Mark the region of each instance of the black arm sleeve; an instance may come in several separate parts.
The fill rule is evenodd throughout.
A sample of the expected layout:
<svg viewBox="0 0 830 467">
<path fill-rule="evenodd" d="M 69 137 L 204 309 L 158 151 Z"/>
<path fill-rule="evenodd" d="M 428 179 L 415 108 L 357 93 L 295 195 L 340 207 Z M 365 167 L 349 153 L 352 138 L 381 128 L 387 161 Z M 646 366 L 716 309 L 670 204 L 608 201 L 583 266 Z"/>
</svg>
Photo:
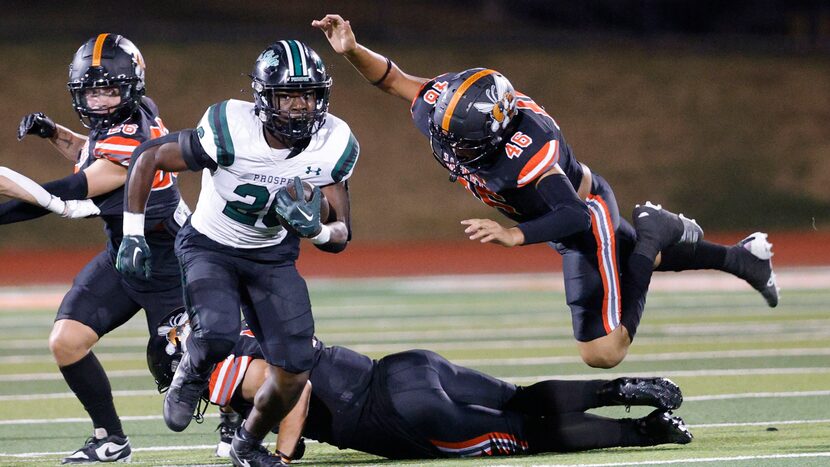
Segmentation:
<svg viewBox="0 0 830 467">
<path fill-rule="evenodd" d="M 51 194 L 65 200 L 80 199 L 86 199 L 88 192 L 88 187 L 86 175 L 83 170 L 70 176 L 41 185 Z M 0 204 L 0 224 L 7 224 L 25 221 L 41 217 L 52 212 L 44 208 L 18 200 L 14 200 Z"/>
<path fill-rule="evenodd" d="M 178 140 L 183 157 L 189 169 L 193 171 L 199 171 L 205 168 L 215 171 L 218 167 L 217 162 L 210 158 L 204 149 L 199 140 L 196 130 L 192 129 L 187 129 L 178 133 Z"/>
<path fill-rule="evenodd" d="M 556 241 L 579 232 L 587 230 L 591 227 L 590 211 L 585 203 L 581 201 L 567 177 L 563 174 L 556 174 L 545 177 L 539 181 L 536 188 L 538 193 L 551 208 L 551 211 L 540 217 L 527 222 L 522 223 L 517 226 L 523 233 L 525 237 L 525 244 L 530 244 L 551 241 Z"/>
</svg>

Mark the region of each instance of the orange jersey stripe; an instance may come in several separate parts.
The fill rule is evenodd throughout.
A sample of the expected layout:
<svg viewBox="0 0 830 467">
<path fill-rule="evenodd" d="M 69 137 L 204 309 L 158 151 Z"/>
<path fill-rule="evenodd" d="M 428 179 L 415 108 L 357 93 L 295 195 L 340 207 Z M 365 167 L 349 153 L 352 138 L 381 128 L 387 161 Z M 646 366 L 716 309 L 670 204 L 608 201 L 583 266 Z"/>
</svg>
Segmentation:
<svg viewBox="0 0 830 467">
<path fill-rule="evenodd" d="M 558 162 L 559 154 L 559 145 L 557 140 L 551 140 L 544 145 L 525 165 L 520 172 L 517 181 L 517 186 L 521 187 L 529 183 L 547 171 L 551 167 Z"/>
<path fill-rule="evenodd" d="M 94 47 L 92 61 L 91 66 L 101 66 L 101 57 L 103 45 L 107 36 L 110 34 L 108 33 L 103 33 L 98 35 Z"/>
<path fill-rule="evenodd" d="M 442 129 L 449 132 L 449 127 L 452 115 L 457 105 L 464 93 L 468 88 L 482 77 L 495 73 L 495 70 L 485 69 L 474 74 L 464 81 L 451 99 L 442 121 Z"/>
</svg>

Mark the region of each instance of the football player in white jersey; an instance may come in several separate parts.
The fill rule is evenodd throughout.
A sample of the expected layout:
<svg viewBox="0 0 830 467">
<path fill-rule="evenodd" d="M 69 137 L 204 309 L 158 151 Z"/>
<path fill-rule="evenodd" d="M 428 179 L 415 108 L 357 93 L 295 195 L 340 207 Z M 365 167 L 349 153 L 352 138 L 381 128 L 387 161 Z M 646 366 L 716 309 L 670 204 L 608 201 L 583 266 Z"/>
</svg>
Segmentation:
<svg viewBox="0 0 830 467">
<path fill-rule="evenodd" d="M 359 146 L 346 123 L 327 112 L 331 81 L 319 56 L 300 41 L 284 40 L 272 44 L 259 55 L 252 74 L 254 102 L 229 100 L 211 106 L 195 128 L 164 137 L 138 148 L 128 177 L 124 227 L 125 238 L 118 255 L 118 267 L 124 274 L 149 277 L 148 249 L 144 240 L 143 213 L 155 170 L 203 170 L 203 183 L 197 208 L 177 239 L 176 252 L 182 268 L 186 302 L 194 329 L 188 340 L 188 355 L 183 358 L 164 401 L 164 420 L 173 431 L 182 431 L 190 422 L 214 365 L 225 358 L 237 342 L 241 310 L 257 337 L 269 366 L 269 377 L 256 396 L 255 409 L 235 435 L 230 453 L 236 465 L 280 465 L 281 460 L 260 445 L 266 433 L 292 408 L 305 385 L 312 365 L 314 324 L 306 284 L 295 268 L 301 236 L 329 253 L 343 251 L 350 237 L 348 181 L 358 157 Z M 311 199 L 289 197 L 286 187 L 291 184 L 301 194 L 299 178 L 316 186 Z M 334 221 L 320 220 L 321 190 L 330 204 Z"/>
</svg>

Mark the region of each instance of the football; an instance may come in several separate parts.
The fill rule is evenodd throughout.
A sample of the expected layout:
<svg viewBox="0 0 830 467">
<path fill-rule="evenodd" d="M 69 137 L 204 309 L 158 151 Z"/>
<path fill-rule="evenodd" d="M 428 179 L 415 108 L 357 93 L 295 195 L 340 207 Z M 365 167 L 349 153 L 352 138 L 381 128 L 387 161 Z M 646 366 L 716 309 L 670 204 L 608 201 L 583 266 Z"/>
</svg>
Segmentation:
<svg viewBox="0 0 830 467">
<path fill-rule="evenodd" d="M 322 223 L 325 223 L 329 222 L 330 206 L 324 194 L 321 191 L 320 210 L 320 218 Z M 305 200 L 309 201 L 312 197 L 314 185 L 306 181 L 302 181 L 304 194 L 303 195 Z M 290 182 L 286 187 L 288 193 L 294 200 L 298 199 L 297 192 L 296 194 L 294 183 Z"/>
</svg>

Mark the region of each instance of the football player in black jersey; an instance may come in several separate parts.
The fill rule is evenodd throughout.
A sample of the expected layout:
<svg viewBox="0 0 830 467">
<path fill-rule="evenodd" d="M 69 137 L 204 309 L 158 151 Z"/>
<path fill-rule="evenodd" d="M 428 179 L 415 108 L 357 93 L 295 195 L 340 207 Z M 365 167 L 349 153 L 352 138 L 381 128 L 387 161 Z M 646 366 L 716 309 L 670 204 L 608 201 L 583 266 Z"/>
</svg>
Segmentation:
<svg viewBox="0 0 830 467">
<path fill-rule="evenodd" d="M 0 170 L 0 190 L 18 200 L 0 204 L 0 224 L 23 221 L 54 212 L 70 217 L 101 216 L 108 237 L 107 248 L 90 261 L 76 277 L 72 286 L 59 307 L 49 341 L 49 347 L 68 385 L 89 414 L 94 427 L 93 436 L 79 449 L 64 459 L 62 463 L 84 463 L 129 461 L 132 449 L 116 412 L 108 377 L 92 350 L 101 337 L 127 321 L 141 309 L 145 310 L 149 333 L 153 333 L 160 319 L 183 304 L 180 274 L 173 248 L 176 233 L 189 213 L 179 194 L 174 173 L 157 172 L 149 204 L 147 220 L 148 242 L 151 246 L 154 277 L 150 281 L 123 277 L 113 266 L 122 236 L 123 187 L 132 153 L 139 144 L 167 133 L 154 102 L 145 96 L 144 61 L 138 48 L 124 36 L 105 33 L 89 39 L 77 51 L 70 66 L 68 85 L 74 107 L 89 133 L 83 136 L 55 123 L 41 112 L 23 117 L 18 130 L 18 140 L 32 133 L 46 139 L 75 164 L 75 174 L 40 186 L 10 169 Z"/>
<path fill-rule="evenodd" d="M 549 380 L 526 386 L 517 386 L 471 369 L 452 364 L 438 354 L 425 350 L 412 350 L 394 354 L 375 360 L 344 347 L 326 346 L 315 338 L 308 343 L 314 347 L 314 365 L 301 400 L 279 426 L 278 450 L 286 463 L 303 455 L 300 435 L 346 449 L 353 449 L 393 459 L 409 459 L 532 454 L 547 452 L 563 452 L 623 446 L 650 446 L 667 443 L 685 444 L 691 442 L 692 436 L 681 419 L 669 412 L 682 404 L 682 395 L 675 383 L 663 378 L 625 378 L 581 381 Z M 266 378 L 266 366 L 259 344 L 244 323 L 239 339 L 231 354 L 213 370 L 204 398 L 215 404 L 232 409 L 244 417 L 250 412 L 255 394 Z M 156 337 L 151 337 L 147 350 L 148 364 L 162 393 L 169 386 L 189 331 L 186 314 L 181 311 L 173 313 L 161 323 Z M 616 419 L 584 413 L 589 409 L 615 405 L 656 407 L 649 415 L 638 419 Z M 220 446 L 216 453 L 228 452 Z"/>
<path fill-rule="evenodd" d="M 406 74 L 389 59 L 357 43 L 349 22 L 337 15 L 328 15 L 311 23 L 324 32 L 335 52 L 344 56 L 366 79 L 381 90 L 411 103 L 411 115 L 416 126 L 430 141 L 435 159 L 450 172 L 450 181 L 458 181 L 478 199 L 493 207 L 517 224 L 508 228 L 491 219 L 469 219 L 461 221 L 470 240 L 495 243 L 506 247 L 547 242 L 562 255 L 566 296 L 572 315 L 573 330 L 582 359 L 591 367 L 612 368 L 622 361 L 639 325 L 653 270 L 720 269 L 744 279 L 763 295 L 770 307 L 777 306 L 778 292 L 770 259 L 772 255 L 766 234 L 756 232 L 732 247 L 702 241 L 703 232 L 693 220 L 669 212 L 649 202 L 634 207 L 633 226 L 620 217 L 617 202 L 609 183 L 576 159 L 557 122 L 533 99 L 515 90 L 505 77 L 492 69 L 476 68 L 427 79 Z"/>
</svg>

